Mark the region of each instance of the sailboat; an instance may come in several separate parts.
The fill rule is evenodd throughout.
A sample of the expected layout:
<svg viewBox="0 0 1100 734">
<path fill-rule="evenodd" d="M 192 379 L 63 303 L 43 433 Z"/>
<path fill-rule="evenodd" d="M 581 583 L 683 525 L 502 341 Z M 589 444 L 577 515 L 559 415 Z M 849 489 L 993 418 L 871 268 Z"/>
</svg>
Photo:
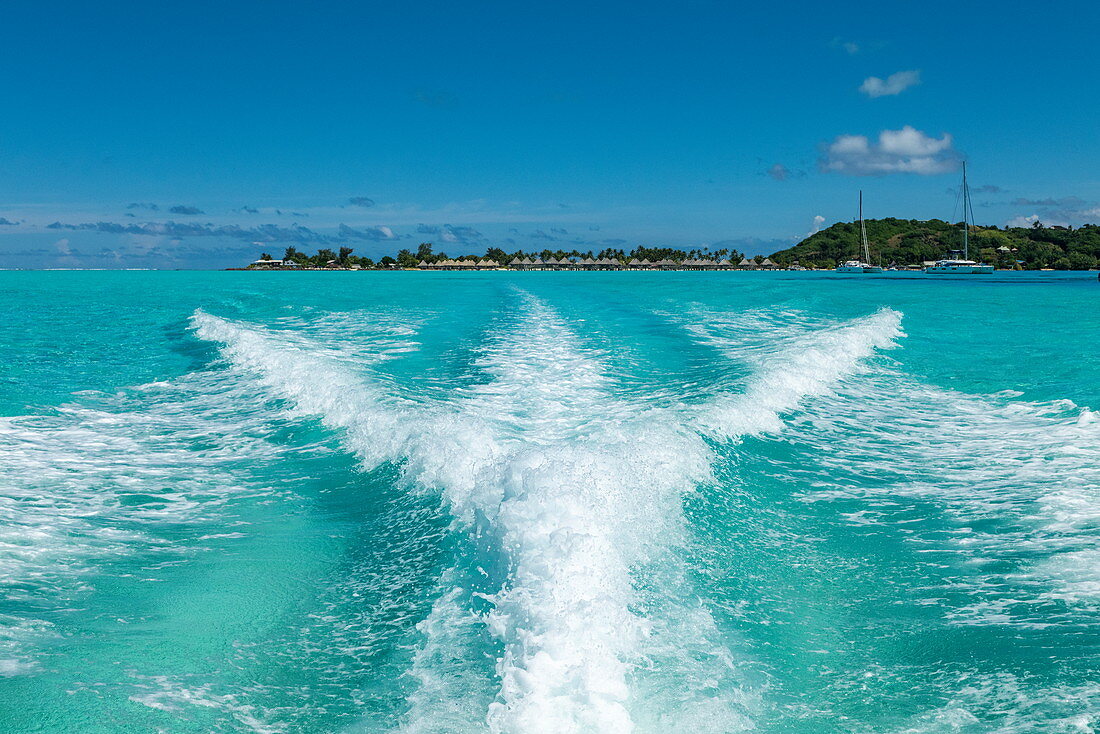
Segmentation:
<svg viewBox="0 0 1100 734">
<path fill-rule="evenodd" d="M 963 161 L 962 168 L 963 234 L 963 251 L 951 251 L 946 258 L 937 261 L 933 264 L 924 268 L 924 272 L 930 274 L 991 274 L 995 270 L 993 265 L 977 262 L 969 259 L 969 233 L 970 219 L 973 214 L 966 174 L 966 165 Z M 957 257 L 961 254 L 962 258 Z"/>
<path fill-rule="evenodd" d="M 862 208 L 862 190 L 859 193 L 859 214 L 861 241 L 864 261 L 854 260 L 847 261 L 835 269 L 835 272 L 846 273 L 860 273 L 865 274 L 882 273 L 884 268 L 869 264 L 870 258 L 869 247 L 863 215 Z"/>
</svg>

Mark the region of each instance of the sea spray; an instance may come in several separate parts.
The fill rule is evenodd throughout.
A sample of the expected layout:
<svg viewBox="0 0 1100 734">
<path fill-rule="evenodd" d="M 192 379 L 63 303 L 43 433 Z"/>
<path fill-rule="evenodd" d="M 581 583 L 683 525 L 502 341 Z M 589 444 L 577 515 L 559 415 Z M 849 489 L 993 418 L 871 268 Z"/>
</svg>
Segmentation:
<svg viewBox="0 0 1100 734">
<path fill-rule="evenodd" d="M 275 335 L 198 312 L 193 319 L 200 337 L 225 343 L 225 355 L 238 366 L 255 372 L 264 384 L 292 402 L 296 413 L 319 415 L 327 425 L 344 430 L 348 444 L 369 467 L 381 461 L 403 462 L 405 476 L 419 486 L 440 488 L 457 521 L 501 553 L 499 589 L 481 595 L 491 605 L 483 620 L 502 646 L 497 668 L 500 689 L 485 718 L 494 732 L 631 731 L 648 702 L 632 700 L 630 684 L 657 621 L 644 619 L 631 610 L 636 596 L 630 569 L 673 551 L 681 529 L 680 497 L 710 480 L 711 452 L 683 410 L 654 410 L 617 396 L 599 355 L 585 348 L 558 314 L 535 298 L 523 298 L 519 318 L 486 346 L 477 365 L 492 381 L 457 392 L 450 404 L 426 406 L 403 404 L 365 377 L 300 344 L 284 345 Z M 794 409 L 804 395 L 823 390 L 898 333 L 898 315 L 886 311 L 868 326 L 856 323 L 776 371 L 785 382 L 776 393 L 756 389 L 709 407 L 703 426 L 728 436 L 772 429 L 780 412 Z M 425 631 L 450 629 L 446 620 L 463 619 L 462 590 L 445 589 Z M 747 699 L 736 693 L 719 707 L 739 710 L 733 718 L 710 717 L 714 730 L 752 726 L 743 709 Z M 419 693 L 412 698 L 409 731 L 422 731 L 432 703 Z M 413 664 L 420 681 L 431 683 L 426 669 L 436 655 L 424 647 Z M 702 608 L 696 634 L 709 635 L 713 625 Z M 695 704 L 707 708 L 715 701 L 713 691 Z"/>
<path fill-rule="evenodd" d="M 228 407 L 243 396 L 216 375 L 187 376 L 169 383 L 151 383 L 110 395 L 87 393 L 78 401 L 59 406 L 51 415 L 0 418 L 0 589 L 7 608 L 19 607 L 19 615 L 0 613 L 0 676 L 38 671 L 39 642 L 60 637 L 52 607 L 64 608 L 91 595 L 99 582 L 103 566 L 126 556 L 151 558 L 176 557 L 201 550 L 209 537 L 234 538 L 234 529 L 222 525 L 214 535 L 200 533 L 194 542 L 171 541 L 180 527 L 211 525 L 225 520 L 225 504 L 251 496 L 274 494 L 269 487 L 255 486 L 236 472 L 239 463 L 278 455 L 278 449 L 264 439 L 269 430 L 265 416 L 235 412 Z"/>
<path fill-rule="evenodd" d="M 705 444 L 672 422 L 637 413 L 625 422 L 622 408 L 606 409 L 605 378 L 596 364 L 579 352 L 572 334 L 549 310 L 536 303 L 507 340 L 487 352 L 481 366 L 497 380 L 461 399 L 454 413 L 393 408 L 366 383 L 361 386 L 342 368 L 296 350 L 284 350 L 268 335 L 203 314 L 195 314 L 200 337 L 229 342 L 225 353 L 238 364 L 260 372 L 263 382 L 293 400 L 298 411 L 319 413 L 327 424 L 346 429 L 348 442 L 365 461 L 405 458 L 405 473 L 422 485 L 441 487 L 456 517 L 481 534 L 491 535 L 507 559 L 506 582 L 493 596 L 487 623 L 505 645 L 499 667 L 501 698 L 488 712 L 489 725 L 498 730 L 629 730 L 627 662 L 645 626 L 628 611 L 631 595 L 629 568 L 667 529 L 652 521 L 676 514 L 680 494 L 708 475 Z M 303 376 L 310 375 L 313 394 L 302 394 Z M 380 427 L 388 433 L 384 445 L 374 435 Z"/>
<path fill-rule="evenodd" d="M 783 348 L 768 354 L 754 356 L 756 375 L 750 379 L 743 393 L 716 397 L 700 416 L 699 423 L 704 432 L 727 440 L 748 435 L 780 431 L 783 426 L 782 415 L 795 409 L 808 397 L 820 394 L 833 388 L 837 382 L 859 368 L 861 362 L 881 350 L 896 346 L 896 340 L 902 336 L 900 312 L 883 308 L 873 315 L 803 333 L 797 338 L 789 338 Z M 736 342 L 731 344 L 727 337 L 718 338 L 711 334 L 710 341 L 728 349 L 736 349 Z"/>
<path fill-rule="evenodd" d="M 1100 609 L 1100 574 L 1096 563 L 1100 550 L 1094 533 L 1100 522 L 1100 425 L 1080 419 L 1090 411 L 1067 401 L 1041 403 L 1019 400 L 1017 395 L 974 396 L 918 382 L 900 373 L 888 372 L 849 386 L 839 394 L 819 398 L 805 418 L 787 429 L 792 438 L 822 452 L 821 462 L 827 474 L 807 498 L 822 501 L 837 498 L 888 496 L 895 501 L 934 503 L 961 528 L 948 545 L 996 570 L 956 582 L 958 588 L 969 590 L 979 601 L 950 613 L 954 624 L 1031 624 L 1036 606 L 1054 601 Z M 880 480 L 873 484 L 846 481 L 848 475 L 873 472 Z M 889 440 L 870 430 L 867 426 L 889 426 Z M 846 436 L 838 445 L 832 437 Z"/>
<path fill-rule="evenodd" d="M 1100 551 L 1089 534 L 1100 522 L 1095 507 L 1100 495 L 1100 432 L 1091 410 L 1064 400 L 1044 404 L 1018 400 L 1019 392 L 981 397 L 942 389 L 887 370 L 862 380 L 837 381 L 841 375 L 855 371 L 859 362 L 903 336 L 898 312 L 886 308 L 865 319 L 833 325 L 804 320 L 797 314 L 776 313 L 689 324 L 688 330 L 735 359 L 744 359 L 758 366 L 757 377 L 750 379 L 743 394 L 717 399 L 702 421 L 706 430 L 723 437 L 778 431 L 783 425 L 780 415 L 815 397 L 807 416 L 786 429 L 793 438 L 819 447 L 823 463 L 841 477 L 846 472 L 869 472 L 889 481 L 883 486 L 855 485 L 841 494 L 886 494 L 941 500 L 952 515 L 987 526 L 994 518 L 1019 523 L 1016 530 L 968 534 L 966 545 L 994 558 L 1028 545 L 1046 548 L 1050 554 L 1038 563 L 1024 564 L 1006 578 L 1022 585 L 1011 602 L 983 603 L 954 614 L 957 623 L 1010 622 L 1018 608 L 1026 620 L 1029 606 L 1055 599 L 1087 606 L 1100 606 L 1100 579 L 1095 561 Z M 760 349 L 762 337 L 780 334 L 776 350 Z M 890 426 L 890 441 L 886 442 L 867 426 Z M 830 443 L 836 434 L 847 437 L 838 445 Z M 823 488 L 814 497 L 830 496 Z"/>
</svg>

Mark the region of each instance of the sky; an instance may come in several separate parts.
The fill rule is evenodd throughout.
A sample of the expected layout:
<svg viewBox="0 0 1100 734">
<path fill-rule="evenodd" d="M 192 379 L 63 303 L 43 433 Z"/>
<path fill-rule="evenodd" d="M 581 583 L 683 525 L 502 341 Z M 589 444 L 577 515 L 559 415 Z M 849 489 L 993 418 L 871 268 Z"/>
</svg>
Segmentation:
<svg viewBox="0 0 1100 734">
<path fill-rule="evenodd" d="M 1100 5 L 1085 2 L 747 3 L 704 1 L 609 3 L 298 2 L 74 3 L 7 1 L 0 50 L 0 267 L 219 268 L 244 264 L 265 252 L 347 245 L 372 258 L 426 241 L 452 256 L 498 247 L 511 251 L 630 249 L 638 245 L 773 252 L 837 221 L 852 221 L 862 189 L 866 216 L 957 220 L 960 162 L 966 160 L 978 224 L 1078 224 L 1100 221 L 1100 55 L 1095 51 Z"/>
</svg>

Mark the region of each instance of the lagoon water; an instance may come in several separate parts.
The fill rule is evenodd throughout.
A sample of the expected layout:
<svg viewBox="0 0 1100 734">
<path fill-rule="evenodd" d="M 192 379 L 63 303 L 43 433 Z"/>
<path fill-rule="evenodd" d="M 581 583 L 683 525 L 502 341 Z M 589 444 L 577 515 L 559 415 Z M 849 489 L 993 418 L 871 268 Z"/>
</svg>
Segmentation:
<svg viewBox="0 0 1100 734">
<path fill-rule="evenodd" d="M 1100 724 L 1100 287 L 1092 273 L 1010 273 L 974 278 L 776 273 L 341 273 L 3 272 L 0 280 L 0 724 L 2 732 L 670 732 L 854 733 L 1093 732 Z"/>
</svg>

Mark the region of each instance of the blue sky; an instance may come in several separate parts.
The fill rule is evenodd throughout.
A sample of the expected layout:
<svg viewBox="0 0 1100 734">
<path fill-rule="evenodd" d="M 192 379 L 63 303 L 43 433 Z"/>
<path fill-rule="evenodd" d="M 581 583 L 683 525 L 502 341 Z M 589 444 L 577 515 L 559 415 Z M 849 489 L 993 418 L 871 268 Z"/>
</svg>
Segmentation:
<svg viewBox="0 0 1100 734">
<path fill-rule="evenodd" d="M 960 159 L 968 160 L 978 222 L 1100 223 L 1100 57 L 1095 46 L 1100 10 L 1094 3 L 753 3 L 700 2 L 608 4 L 562 2 L 551 4 L 197 2 L 186 4 L 16 2 L 5 2 L 0 64 L 0 254 L 6 267 L 226 267 L 292 244 L 309 250 L 345 242 L 360 254 L 375 255 L 430 241 L 453 256 L 494 246 L 532 250 L 647 245 L 734 246 L 752 253 L 779 250 L 818 227 L 853 218 L 861 187 L 868 217 L 952 218 Z"/>
</svg>

